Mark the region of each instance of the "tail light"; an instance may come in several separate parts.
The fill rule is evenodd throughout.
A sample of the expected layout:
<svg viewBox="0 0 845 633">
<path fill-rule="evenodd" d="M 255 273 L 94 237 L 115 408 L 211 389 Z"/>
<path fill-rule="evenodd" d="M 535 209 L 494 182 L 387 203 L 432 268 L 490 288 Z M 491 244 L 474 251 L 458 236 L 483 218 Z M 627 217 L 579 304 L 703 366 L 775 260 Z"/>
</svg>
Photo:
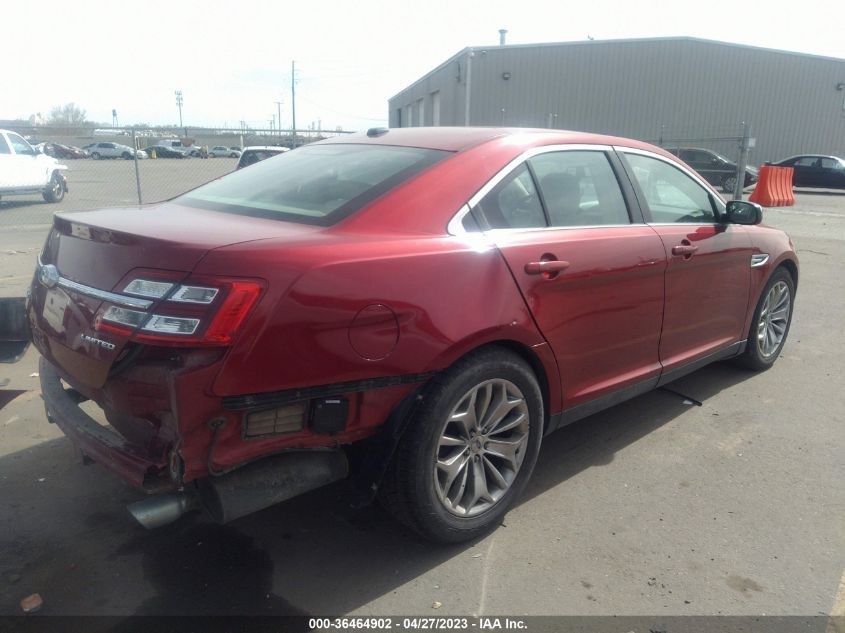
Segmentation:
<svg viewBox="0 0 845 633">
<path fill-rule="evenodd" d="M 132 309 L 112 304 L 104 304 L 98 313 L 95 326 L 99 330 L 130 337 L 135 341 L 174 346 L 223 346 L 231 344 L 245 320 L 252 310 L 264 289 L 263 281 L 229 278 L 193 278 L 189 280 L 167 279 L 167 274 L 136 276 L 118 288 L 123 294 L 140 296 L 154 301 L 147 310 Z"/>
</svg>

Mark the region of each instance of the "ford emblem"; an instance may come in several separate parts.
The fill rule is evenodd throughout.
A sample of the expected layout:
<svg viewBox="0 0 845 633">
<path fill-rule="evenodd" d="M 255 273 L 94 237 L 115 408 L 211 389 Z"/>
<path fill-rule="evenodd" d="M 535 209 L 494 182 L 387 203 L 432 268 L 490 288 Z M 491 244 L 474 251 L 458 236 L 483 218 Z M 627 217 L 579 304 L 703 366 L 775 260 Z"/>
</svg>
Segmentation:
<svg viewBox="0 0 845 633">
<path fill-rule="evenodd" d="M 60 278 L 57 268 L 53 265 L 48 264 L 41 267 L 38 276 L 40 283 L 48 288 L 54 288 L 58 283 Z"/>
</svg>

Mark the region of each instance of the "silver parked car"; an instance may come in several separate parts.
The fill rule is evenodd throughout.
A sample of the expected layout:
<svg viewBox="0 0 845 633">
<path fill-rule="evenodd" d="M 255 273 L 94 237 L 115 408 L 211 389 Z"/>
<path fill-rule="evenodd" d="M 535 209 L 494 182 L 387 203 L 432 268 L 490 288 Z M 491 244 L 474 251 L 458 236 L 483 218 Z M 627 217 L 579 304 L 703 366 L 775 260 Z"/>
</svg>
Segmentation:
<svg viewBox="0 0 845 633">
<path fill-rule="evenodd" d="M 233 148 L 228 148 L 224 146 L 214 146 L 209 150 L 208 155 L 211 158 L 218 157 L 224 157 L 239 158 L 242 152 Z"/>
<path fill-rule="evenodd" d="M 134 157 L 136 150 L 129 146 L 111 142 L 98 142 L 84 148 L 90 152 L 91 157 L 96 160 L 103 158 L 119 158 L 130 159 Z M 137 150 L 137 155 L 138 159 L 147 158 L 147 154 L 142 150 Z"/>
</svg>

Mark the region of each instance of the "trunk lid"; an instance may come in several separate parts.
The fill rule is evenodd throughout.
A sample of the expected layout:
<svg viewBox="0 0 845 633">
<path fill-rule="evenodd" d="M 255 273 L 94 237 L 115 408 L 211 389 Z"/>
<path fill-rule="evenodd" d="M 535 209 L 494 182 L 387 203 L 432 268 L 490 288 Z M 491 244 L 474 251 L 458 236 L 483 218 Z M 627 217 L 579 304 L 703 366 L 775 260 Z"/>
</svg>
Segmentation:
<svg viewBox="0 0 845 633">
<path fill-rule="evenodd" d="M 113 365 L 129 352 L 128 337 L 95 328 L 95 319 L 101 307 L 142 298 L 124 295 L 123 290 L 130 277 L 152 271 L 166 273 L 176 280 L 186 278 L 209 251 L 241 242 L 289 236 L 295 238 L 320 229 L 316 227 L 184 207 L 173 203 L 165 203 L 151 207 L 136 207 L 57 215 L 40 257 L 40 266 L 32 283 L 29 316 L 34 342 L 43 355 L 72 383 L 84 388 L 97 389 L 103 386 Z"/>
</svg>

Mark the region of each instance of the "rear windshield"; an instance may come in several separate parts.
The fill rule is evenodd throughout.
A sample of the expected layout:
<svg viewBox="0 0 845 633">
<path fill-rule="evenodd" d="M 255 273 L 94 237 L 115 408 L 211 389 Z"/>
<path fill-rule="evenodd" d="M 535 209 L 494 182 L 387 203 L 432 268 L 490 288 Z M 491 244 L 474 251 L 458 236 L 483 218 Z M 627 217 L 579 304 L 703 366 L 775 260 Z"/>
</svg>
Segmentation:
<svg viewBox="0 0 845 633">
<path fill-rule="evenodd" d="M 356 211 L 374 199 L 450 154 L 446 151 L 392 146 L 346 144 L 332 145 L 305 146 L 262 161 L 193 190 L 175 200 L 180 204 L 212 210 L 309 224 L 330 225 Z"/>
</svg>

